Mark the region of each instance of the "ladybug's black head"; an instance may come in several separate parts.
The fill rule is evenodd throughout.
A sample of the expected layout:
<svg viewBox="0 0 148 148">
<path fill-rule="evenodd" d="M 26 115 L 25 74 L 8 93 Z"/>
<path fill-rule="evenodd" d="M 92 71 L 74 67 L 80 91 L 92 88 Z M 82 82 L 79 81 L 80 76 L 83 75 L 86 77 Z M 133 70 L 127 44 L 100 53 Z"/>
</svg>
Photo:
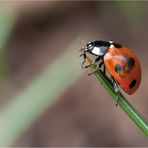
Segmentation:
<svg viewBox="0 0 148 148">
<path fill-rule="evenodd" d="M 94 42 L 90 42 L 86 43 L 82 40 L 82 42 L 85 46 L 79 50 L 81 51 L 79 52 L 83 52 L 83 53 L 87 52 L 91 52 L 93 48 L 94 44 Z"/>
<path fill-rule="evenodd" d="M 98 41 L 89 42 L 86 46 L 87 50 L 86 48 L 87 51 L 92 51 L 95 47 L 100 48 L 109 48 L 111 44 L 109 41 L 97 40 Z"/>
<path fill-rule="evenodd" d="M 84 55 L 86 56 L 86 52 L 91 53 L 91 52 L 94 48 L 94 42 L 91 42 L 87 43 L 86 45 L 86 42 L 84 48 L 82 48 L 81 47 L 80 52 L 83 52 L 79 55 L 81 56 L 85 56 Z"/>
<path fill-rule="evenodd" d="M 86 44 L 85 51 L 87 52 L 91 52 L 93 50 L 94 46 L 93 42 L 88 42 L 90 43 Z"/>
</svg>

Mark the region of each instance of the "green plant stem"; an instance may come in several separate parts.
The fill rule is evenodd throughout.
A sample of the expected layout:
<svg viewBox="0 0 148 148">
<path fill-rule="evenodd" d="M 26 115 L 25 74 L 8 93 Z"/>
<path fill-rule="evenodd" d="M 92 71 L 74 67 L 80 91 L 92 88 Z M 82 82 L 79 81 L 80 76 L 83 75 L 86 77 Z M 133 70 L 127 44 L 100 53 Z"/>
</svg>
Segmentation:
<svg viewBox="0 0 148 148">
<path fill-rule="evenodd" d="M 108 92 L 116 102 L 119 96 L 118 105 L 119 106 L 124 110 L 124 111 L 132 120 L 141 130 L 147 137 L 148 135 L 148 123 L 144 118 L 130 102 L 124 97 L 121 93 L 117 94 L 114 89 L 110 79 L 105 75 L 101 72 L 103 71 L 97 71 L 96 70 L 95 75 L 97 78 Z M 88 56 L 87 59 L 90 64 L 92 63 L 92 62 Z M 93 65 L 90 67 L 94 70 L 96 66 L 94 65 Z"/>
</svg>

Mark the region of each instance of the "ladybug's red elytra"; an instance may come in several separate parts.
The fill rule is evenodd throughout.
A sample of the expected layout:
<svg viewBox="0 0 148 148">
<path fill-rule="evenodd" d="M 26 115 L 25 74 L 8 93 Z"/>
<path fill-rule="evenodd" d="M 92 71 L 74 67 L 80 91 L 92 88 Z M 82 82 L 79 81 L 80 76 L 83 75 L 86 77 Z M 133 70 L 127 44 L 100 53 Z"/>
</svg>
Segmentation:
<svg viewBox="0 0 148 148">
<path fill-rule="evenodd" d="M 95 56 L 95 60 L 91 63 L 93 64 L 99 63 L 94 71 L 88 75 L 94 74 L 93 73 L 97 70 L 101 70 L 101 67 L 104 66 L 103 73 L 106 74 L 106 68 L 107 70 L 111 76 L 111 79 L 113 83 L 114 88 L 116 92 L 119 92 L 118 85 L 120 85 L 123 90 L 128 94 L 130 95 L 134 93 L 138 88 L 140 84 L 141 80 L 141 68 L 140 63 L 137 56 L 128 48 L 118 43 L 111 41 L 107 41 L 99 40 L 97 41 L 89 42 L 85 47 L 80 50 L 83 53 L 80 55 L 84 57 L 84 60 L 82 64 L 82 68 L 86 68 L 91 66 L 90 65 L 86 66 L 84 66 L 84 64 L 86 61 L 87 53 L 89 53 Z"/>
</svg>

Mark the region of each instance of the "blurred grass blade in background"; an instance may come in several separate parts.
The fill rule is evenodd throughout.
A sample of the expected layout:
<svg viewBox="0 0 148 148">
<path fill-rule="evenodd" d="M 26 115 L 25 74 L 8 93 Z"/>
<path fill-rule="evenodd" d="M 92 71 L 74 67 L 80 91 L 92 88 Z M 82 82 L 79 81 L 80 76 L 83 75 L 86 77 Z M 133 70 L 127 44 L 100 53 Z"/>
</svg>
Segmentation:
<svg viewBox="0 0 148 148">
<path fill-rule="evenodd" d="M 5 47 L 10 34 L 12 30 L 16 20 L 16 15 L 13 10 L 12 8 L 4 6 L 5 5 L 1 5 L 0 8 L 0 79 L 6 76 L 8 71 L 7 54 L 7 50 L 5 50 Z"/>
<path fill-rule="evenodd" d="M 2 48 L 6 43 L 7 40 L 11 32 L 13 27 L 16 20 L 16 15 L 11 8 L 10 10 L 9 7 L 0 6 L 0 48 Z M 1 50 L 3 49 L 0 49 L 0 51 Z"/>
<path fill-rule="evenodd" d="M 76 51 L 77 44 L 75 43 L 65 52 L 55 61 L 39 76 L 28 85 L 17 97 L 13 99 L 13 101 L 8 104 L 6 108 L 2 111 L 0 115 L 1 119 L 0 126 L 0 146 L 10 146 L 37 118 L 49 107 L 50 107 L 57 97 L 67 89 L 71 85 L 75 82 L 82 73 L 80 66 L 80 60 L 78 56 L 78 51 L 77 49 Z M 78 50 L 80 47 L 77 48 Z"/>
</svg>

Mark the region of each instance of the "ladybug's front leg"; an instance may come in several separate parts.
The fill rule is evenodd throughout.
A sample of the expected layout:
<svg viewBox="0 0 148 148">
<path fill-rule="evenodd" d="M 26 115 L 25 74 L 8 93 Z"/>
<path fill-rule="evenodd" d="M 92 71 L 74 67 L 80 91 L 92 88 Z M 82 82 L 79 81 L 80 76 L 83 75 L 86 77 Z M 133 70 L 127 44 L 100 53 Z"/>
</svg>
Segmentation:
<svg viewBox="0 0 148 148">
<path fill-rule="evenodd" d="M 97 65 L 97 66 L 92 72 L 88 74 L 89 76 L 93 74 L 99 69 L 100 69 L 102 65 L 104 62 L 102 61 L 101 63 Z M 92 63 L 92 64 L 96 64 L 101 58 L 99 55 Z M 87 66 L 85 67 L 90 67 L 91 64 Z M 102 62 L 103 62 L 103 63 L 102 64 Z"/>
<path fill-rule="evenodd" d="M 84 67 L 85 68 L 87 68 L 94 64 L 95 64 L 99 61 L 101 57 L 99 55 L 92 63 Z"/>
<path fill-rule="evenodd" d="M 103 61 L 98 65 L 98 69 L 101 70 L 102 65 L 103 67 L 103 72 L 106 76 L 106 69 L 104 63 L 104 61 Z"/>
<path fill-rule="evenodd" d="M 84 60 L 81 65 L 82 69 L 86 68 L 85 67 L 84 65 L 86 61 L 86 53 L 85 52 L 81 54 L 80 57 L 83 56 L 84 58 Z"/>
</svg>

